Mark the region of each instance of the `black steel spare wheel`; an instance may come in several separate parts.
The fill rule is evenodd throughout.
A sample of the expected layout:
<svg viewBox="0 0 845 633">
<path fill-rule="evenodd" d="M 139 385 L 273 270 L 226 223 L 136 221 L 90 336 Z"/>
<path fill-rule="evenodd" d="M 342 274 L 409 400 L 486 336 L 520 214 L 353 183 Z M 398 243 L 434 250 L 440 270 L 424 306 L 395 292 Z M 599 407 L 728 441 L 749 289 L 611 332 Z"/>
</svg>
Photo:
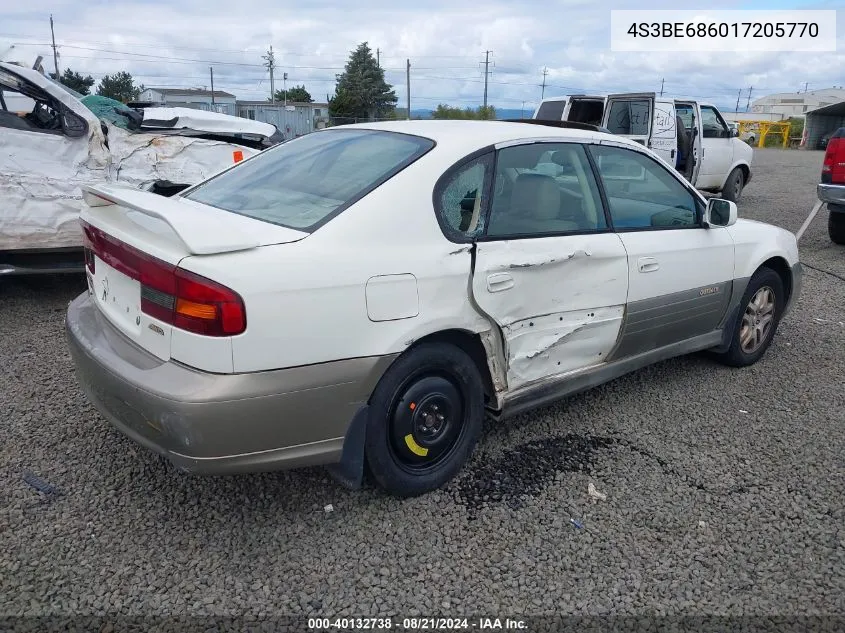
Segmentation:
<svg viewBox="0 0 845 633">
<path fill-rule="evenodd" d="M 463 428 L 464 407 L 459 389 L 444 376 L 426 376 L 413 381 L 395 402 L 391 419 L 391 445 L 394 457 L 401 466 L 413 472 L 432 468 L 452 450 Z"/>
<path fill-rule="evenodd" d="M 389 492 L 400 497 L 414 496 L 438 488 L 453 478 L 470 456 L 479 436 L 484 416 L 484 403 L 482 378 L 473 360 L 460 348 L 446 343 L 425 343 L 409 350 L 393 363 L 378 384 L 370 400 L 365 448 L 367 463 L 374 479 Z"/>
</svg>

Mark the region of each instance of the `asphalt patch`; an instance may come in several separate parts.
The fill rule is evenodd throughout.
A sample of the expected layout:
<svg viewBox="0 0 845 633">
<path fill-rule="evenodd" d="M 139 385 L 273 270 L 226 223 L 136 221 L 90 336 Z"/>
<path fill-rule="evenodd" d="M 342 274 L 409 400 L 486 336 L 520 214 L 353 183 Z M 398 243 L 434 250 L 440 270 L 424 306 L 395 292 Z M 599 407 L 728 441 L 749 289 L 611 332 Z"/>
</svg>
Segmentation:
<svg viewBox="0 0 845 633">
<path fill-rule="evenodd" d="M 493 457 L 480 455 L 480 464 L 457 483 L 457 499 L 471 511 L 471 519 L 479 508 L 491 503 L 503 503 L 514 510 L 524 506 L 526 499 L 540 494 L 559 473 L 568 472 L 590 473 L 597 457 L 597 451 L 610 447 L 617 441 L 611 438 L 573 434 L 530 441 Z"/>
</svg>

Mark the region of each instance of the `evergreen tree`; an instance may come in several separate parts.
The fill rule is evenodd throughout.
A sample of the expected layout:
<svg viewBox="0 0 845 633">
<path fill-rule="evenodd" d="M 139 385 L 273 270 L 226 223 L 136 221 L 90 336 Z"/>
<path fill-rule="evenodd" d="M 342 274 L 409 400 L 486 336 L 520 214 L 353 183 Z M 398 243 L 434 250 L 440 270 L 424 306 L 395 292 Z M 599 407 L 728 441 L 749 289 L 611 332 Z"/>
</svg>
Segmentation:
<svg viewBox="0 0 845 633">
<path fill-rule="evenodd" d="M 90 88 L 94 85 L 95 81 L 90 75 L 84 77 L 79 73 L 66 68 L 58 80 L 62 84 L 82 95 L 88 95 L 90 92 Z M 51 78 L 56 79 L 55 73 L 50 73 Z"/>
<path fill-rule="evenodd" d="M 126 103 L 138 99 L 141 89 L 135 86 L 131 73 L 122 71 L 110 76 L 106 75 L 103 77 L 97 90 L 97 95 L 111 98 Z"/>
<path fill-rule="evenodd" d="M 385 81 L 384 70 L 380 68 L 368 45 L 365 41 L 352 53 L 342 74 L 338 75 L 335 96 L 329 102 L 329 112 L 331 117 L 339 117 L 363 119 L 389 118 L 394 110 L 398 99 L 391 85 Z"/>
</svg>

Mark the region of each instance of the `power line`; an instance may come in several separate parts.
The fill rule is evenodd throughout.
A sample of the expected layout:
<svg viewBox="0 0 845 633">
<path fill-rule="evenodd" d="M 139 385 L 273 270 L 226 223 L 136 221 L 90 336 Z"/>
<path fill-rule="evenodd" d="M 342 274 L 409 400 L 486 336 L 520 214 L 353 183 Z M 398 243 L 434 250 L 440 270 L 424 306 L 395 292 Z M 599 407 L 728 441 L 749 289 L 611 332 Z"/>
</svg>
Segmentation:
<svg viewBox="0 0 845 633">
<path fill-rule="evenodd" d="M 166 49 L 224 53 L 255 54 L 261 51 L 257 48 L 229 49 L 172 45 L 168 43 Z M 280 53 L 287 57 L 324 57 L 347 58 L 352 51 L 344 53 L 315 53 L 293 52 L 282 49 Z M 473 59 L 474 55 L 413 55 L 418 59 Z M 124 46 L 138 48 L 150 48 L 159 50 L 164 47 L 160 44 L 125 43 Z M 28 39 L 19 33 L 14 34 L 6 33 L 0 33 L 0 37 L 15 39 L 21 38 Z M 50 43 L 36 42 L 15 42 L 20 45 L 49 46 Z M 85 40 L 84 43 L 111 46 L 115 43 L 92 40 Z M 405 59 L 399 55 L 394 56 L 386 56 L 385 59 Z M 70 46 L 60 42 L 57 46 Z M 94 32 L 92 29 L 87 32 Z"/>
</svg>

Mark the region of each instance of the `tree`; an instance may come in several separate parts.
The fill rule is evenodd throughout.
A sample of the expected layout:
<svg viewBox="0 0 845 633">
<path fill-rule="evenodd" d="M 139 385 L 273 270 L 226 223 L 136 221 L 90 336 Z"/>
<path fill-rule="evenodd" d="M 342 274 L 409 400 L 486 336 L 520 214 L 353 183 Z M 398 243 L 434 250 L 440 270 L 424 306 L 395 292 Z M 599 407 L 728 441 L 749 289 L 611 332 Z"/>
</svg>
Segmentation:
<svg viewBox="0 0 845 633">
<path fill-rule="evenodd" d="M 121 71 L 112 75 L 105 75 L 98 86 L 97 95 L 107 97 L 126 103 L 132 101 L 137 100 L 140 94 L 140 88 L 135 86 L 131 74 L 125 71 Z"/>
<path fill-rule="evenodd" d="M 329 102 L 329 112 L 331 117 L 341 117 L 361 119 L 388 118 L 394 110 L 398 99 L 391 85 L 386 82 L 384 71 L 378 64 L 367 42 L 362 42 L 350 56 L 343 73 L 337 76 L 335 95 Z"/>
<path fill-rule="evenodd" d="M 432 114 L 433 119 L 451 119 L 474 120 L 481 120 L 496 119 L 495 106 L 480 107 L 476 110 L 470 107 L 462 109 L 444 104 L 439 104 Z"/>
<path fill-rule="evenodd" d="M 67 67 L 58 80 L 62 84 L 75 91 L 83 95 L 90 95 L 90 88 L 94 85 L 95 81 L 90 75 L 84 77 L 79 73 L 75 72 Z M 49 73 L 54 80 L 56 79 L 55 73 Z"/>
<path fill-rule="evenodd" d="M 277 90 L 275 94 L 275 102 L 283 102 L 285 101 L 299 103 L 312 103 L 313 99 L 309 92 L 306 90 L 304 85 L 300 86 L 295 86 L 286 90 Z"/>
</svg>

